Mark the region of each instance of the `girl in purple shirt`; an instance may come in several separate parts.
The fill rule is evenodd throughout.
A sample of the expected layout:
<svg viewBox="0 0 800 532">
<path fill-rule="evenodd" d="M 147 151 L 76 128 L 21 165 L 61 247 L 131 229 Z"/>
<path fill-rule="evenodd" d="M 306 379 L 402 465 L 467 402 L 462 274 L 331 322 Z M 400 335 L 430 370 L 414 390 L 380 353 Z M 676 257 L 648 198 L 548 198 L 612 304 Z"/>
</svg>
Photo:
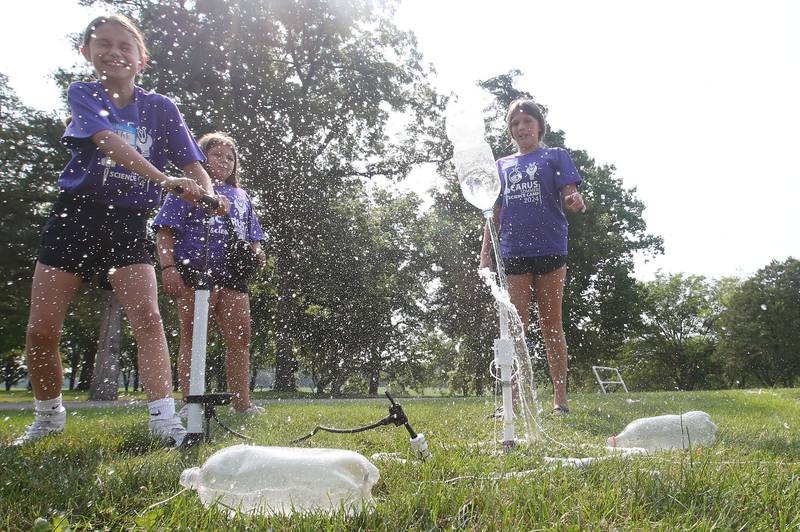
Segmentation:
<svg viewBox="0 0 800 532">
<path fill-rule="evenodd" d="M 97 275 L 106 275 L 129 320 L 137 344 L 141 377 L 148 400 L 150 432 L 170 445 L 181 445 L 186 432 L 175 412 L 166 339 L 157 303 L 156 278 L 147 247 L 146 221 L 151 210 L 157 207 L 162 189 L 175 191 L 180 187 L 182 200 L 195 201 L 214 189 L 201 163 L 203 156 L 186 127 L 179 111 L 167 97 L 143 90 L 133 83 L 148 61 L 147 51 L 140 30 L 123 15 L 96 17 L 85 30 L 80 51 L 95 69 L 98 81 L 73 83 L 68 90 L 68 103 L 73 116 L 61 140 L 73 151 L 71 160 L 58 179 L 60 193 L 44 228 L 32 282 L 30 314 L 26 339 L 26 355 L 34 397 L 35 421 L 14 444 L 23 444 L 64 430 L 66 416 L 61 393 L 63 375 L 58 348 L 64 317 L 81 283 Z M 168 160 L 183 169 L 186 177 L 173 179 L 162 173 Z"/>
<path fill-rule="evenodd" d="M 576 190 L 582 179 L 565 149 L 544 147 L 541 143 L 547 126 L 543 114 L 535 101 L 521 99 L 512 102 L 507 112 L 506 121 L 510 135 L 518 148 L 518 153 L 496 161 L 501 182 L 501 193 L 494 211 L 500 239 L 500 250 L 508 280 L 510 297 L 521 318 L 526 332 L 529 324 L 529 306 L 534 292 L 554 390 L 554 414 L 560 415 L 568 412 L 566 384 L 567 380 L 567 347 L 562 324 L 562 305 L 567 257 L 567 222 L 563 209 L 573 212 L 582 212 L 585 208 L 583 196 Z M 492 263 L 490 232 L 485 228 L 480 260 L 480 267 L 490 267 Z"/>
<path fill-rule="evenodd" d="M 214 286 L 209 304 L 210 311 L 222 335 L 226 349 L 226 371 L 230 390 L 233 394 L 232 405 L 237 412 L 255 414 L 263 410 L 249 401 L 249 374 L 250 364 L 249 345 L 251 328 L 249 294 L 246 282 L 237 278 L 226 263 L 224 250 L 227 240 L 237 235 L 229 235 L 221 216 L 210 220 L 207 265 L 204 247 L 204 215 L 201 209 L 189 205 L 170 194 L 155 219 L 154 226 L 158 228 L 157 242 L 165 292 L 178 298 L 180 327 L 180 347 L 178 363 L 179 380 L 184 397 L 189 391 L 195 291 L 199 271 L 208 266 Z M 201 137 L 199 144 L 206 157 L 206 167 L 214 185 L 215 192 L 228 198 L 231 204 L 230 214 L 232 225 L 240 237 L 248 241 L 263 267 L 266 257 L 261 247 L 264 235 L 248 195 L 240 186 L 238 178 L 238 159 L 236 145 L 233 139 L 220 133 L 212 133 Z"/>
</svg>

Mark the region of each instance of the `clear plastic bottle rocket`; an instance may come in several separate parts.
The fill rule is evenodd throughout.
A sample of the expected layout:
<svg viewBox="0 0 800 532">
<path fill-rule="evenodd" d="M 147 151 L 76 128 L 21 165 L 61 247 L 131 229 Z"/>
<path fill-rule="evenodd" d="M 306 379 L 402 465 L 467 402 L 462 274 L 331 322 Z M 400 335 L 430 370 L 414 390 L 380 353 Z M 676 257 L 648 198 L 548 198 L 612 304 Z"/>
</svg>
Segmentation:
<svg viewBox="0 0 800 532">
<path fill-rule="evenodd" d="M 463 196 L 471 204 L 482 211 L 487 218 L 493 217 L 493 208 L 500 192 L 500 184 L 493 155 L 490 147 L 485 140 L 485 128 L 478 101 L 462 99 L 447 106 L 446 127 L 447 134 L 454 147 L 453 160 Z"/>
<path fill-rule="evenodd" d="M 626 426 L 620 434 L 610 437 L 607 442 L 610 447 L 621 448 L 639 448 L 651 452 L 675 449 L 687 449 L 691 447 L 709 445 L 714 442 L 717 428 L 708 413 L 701 411 L 692 411 L 679 415 L 665 415 L 634 420 Z"/>
<path fill-rule="evenodd" d="M 218 503 L 233 513 L 237 510 L 246 514 L 255 513 L 263 515 L 289 515 L 295 512 L 316 512 L 335 513 L 342 507 L 351 515 L 374 505 L 371 489 L 379 478 L 379 470 L 360 453 L 337 449 L 271 447 L 247 445 L 235 445 L 220 450 L 211 455 L 201 467 L 193 467 L 182 471 L 180 485 L 197 491 L 200 501 L 207 507 Z"/>
</svg>

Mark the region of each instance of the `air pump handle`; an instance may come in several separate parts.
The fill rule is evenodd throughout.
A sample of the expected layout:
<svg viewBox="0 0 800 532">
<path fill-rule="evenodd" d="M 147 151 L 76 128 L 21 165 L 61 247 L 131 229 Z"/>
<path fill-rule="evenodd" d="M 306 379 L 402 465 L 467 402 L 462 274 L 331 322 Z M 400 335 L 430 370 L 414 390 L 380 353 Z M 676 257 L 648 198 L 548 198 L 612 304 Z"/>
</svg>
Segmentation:
<svg viewBox="0 0 800 532">
<path fill-rule="evenodd" d="M 213 213 L 218 209 L 220 205 L 218 200 L 214 197 L 207 195 L 203 195 L 198 201 L 204 208 L 205 212 L 209 215 Z M 182 187 L 178 186 L 173 189 L 175 194 L 179 195 L 183 193 Z"/>
</svg>

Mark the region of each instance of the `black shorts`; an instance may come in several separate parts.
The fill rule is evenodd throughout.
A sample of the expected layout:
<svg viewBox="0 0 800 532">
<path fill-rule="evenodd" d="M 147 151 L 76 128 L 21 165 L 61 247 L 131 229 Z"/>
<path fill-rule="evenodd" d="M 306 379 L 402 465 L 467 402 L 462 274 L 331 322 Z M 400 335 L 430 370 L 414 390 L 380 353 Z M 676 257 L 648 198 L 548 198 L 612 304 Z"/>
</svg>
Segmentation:
<svg viewBox="0 0 800 532">
<path fill-rule="evenodd" d="M 532 273 L 536 275 L 540 275 L 548 273 L 558 269 L 567 263 L 567 255 L 545 255 L 547 256 L 523 257 L 516 257 L 508 258 L 503 260 L 506 274 L 510 275 L 527 274 Z"/>
<path fill-rule="evenodd" d="M 136 264 L 152 264 L 153 242 L 147 231 L 148 210 L 118 208 L 100 204 L 81 196 L 61 192 L 55 202 L 51 214 L 42 231 L 38 256 L 38 262 L 75 274 L 88 281 L 97 276 L 102 286 L 106 284 L 108 270 Z"/>
<path fill-rule="evenodd" d="M 211 281 L 214 289 L 225 288 L 244 293 L 249 294 L 249 289 L 246 282 L 232 279 L 226 275 L 212 272 Z M 201 281 L 201 271 L 190 266 L 177 263 L 176 267 L 181 277 L 184 284 L 188 287 L 196 289 L 200 287 Z"/>
</svg>

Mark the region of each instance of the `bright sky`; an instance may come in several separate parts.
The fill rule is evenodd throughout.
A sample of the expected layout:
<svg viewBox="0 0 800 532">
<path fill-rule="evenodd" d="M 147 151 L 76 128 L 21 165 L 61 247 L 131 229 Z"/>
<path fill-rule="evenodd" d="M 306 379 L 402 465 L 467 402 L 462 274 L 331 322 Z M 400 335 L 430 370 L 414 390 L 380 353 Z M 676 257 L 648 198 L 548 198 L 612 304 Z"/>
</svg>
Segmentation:
<svg viewBox="0 0 800 532">
<path fill-rule="evenodd" d="M 648 279 L 656 269 L 719 277 L 725 275 L 748 276 L 774 259 L 800 258 L 800 232 L 795 217 L 797 198 L 800 194 L 800 166 L 795 162 L 800 118 L 800 73 L 798 67 L 800 3 L 795 0 L 763 0 L 757 3 L 732 0 L 681 0 L 638 2 L 631 0 L 566 0 L 550 2 L 531 0 L 502 0 L 467 2 L 460 0 L 404 0 L 397 14 L 397 24 L 416 32 L 421 52 L 439 71 L 435 82 L 442 91 L 458 91 L 476 81 L 517 69 L 526 73 L 519 84 L 549 108 L 551 125 L 566 132 L 568 146 L 587 150 L 600 163 L 614 164 L 626 187 L 637 187 L 650 231 L 664 237 L 666 254 L 649 264 L 637 264 L 637 277 Z M 76 6 L 71 0 L 3 0 L 0 21 L 0 68 L 26 104 L 47 110 L 58 106 L 58 91 L 48 76 L 57 66 L 67 66 L 79 59 L 69 46 L 65 34 L 80 31 L 96 11 Z"/>
</svg>

